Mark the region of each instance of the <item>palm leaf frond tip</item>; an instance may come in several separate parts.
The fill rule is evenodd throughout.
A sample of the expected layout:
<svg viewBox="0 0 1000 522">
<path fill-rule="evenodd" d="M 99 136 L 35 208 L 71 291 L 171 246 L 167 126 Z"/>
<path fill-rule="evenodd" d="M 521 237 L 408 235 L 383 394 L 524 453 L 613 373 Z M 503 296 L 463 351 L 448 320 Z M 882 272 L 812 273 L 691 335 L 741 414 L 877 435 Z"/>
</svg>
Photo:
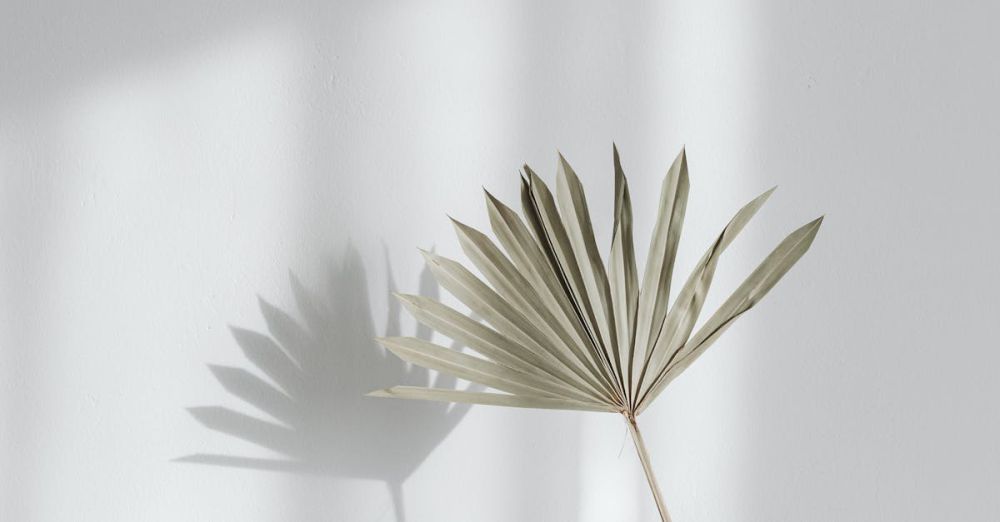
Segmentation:
<svg viewBox="0 0 1000 522">
<path fill-rule="evenodd" d="M 486 191 L 486 200 L 491 226 L 499 245 L 483 233 L 453 219 L 461 247 L 485 281 L 455 261 L 424 251 L 424 256 L 438 281 L 485 323 L 438 302 L 415 296 L 397 296 L 418 321 L 467 346 L 476 354 L 466 354 L 416 338 L 379 339 L 383 346 L 408 362 L 487 386 L 497 392 L 470 392 L 401 386 L 373 392 L 373 396 L 535 408 L 582 410 L 621 413 L 627 421 L 663 519 L 669 521 L 635 418 L 738 318 L 755 305 L 808 250 L 824 218 L 819 217 L 789 234 L 696 332 L 695 327 L 721 255 L 775 190 L 768 190 L 741 208 L 713 241 L 679 291 L 672 305 L 668 303 L 689 190 L 687 157 L 683 149 L 668 170 L 661 189 L 658 213 L 643 274 L 637 273 L 630 193 L 616 146 L 613 151 L 615 184 L 612 238 L 607 266 L 599 252 L 582 183 L 565 158 L 559 155 L 555 192 L 528 166 L 523 167 L 521 194 L 524 219 Z"/>
</svg>

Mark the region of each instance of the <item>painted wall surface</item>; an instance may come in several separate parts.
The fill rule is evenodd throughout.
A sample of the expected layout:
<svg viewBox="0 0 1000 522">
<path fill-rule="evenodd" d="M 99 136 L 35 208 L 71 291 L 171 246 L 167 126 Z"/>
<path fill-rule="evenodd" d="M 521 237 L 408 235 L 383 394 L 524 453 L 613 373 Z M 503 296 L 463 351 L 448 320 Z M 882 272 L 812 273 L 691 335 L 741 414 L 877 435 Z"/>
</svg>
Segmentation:
<svg viewBox="0 0 1000 522">
<path fill-rule="evenodd" d="M 613 416 L 476 407 L 466 410 L 361 398 L 362 391 L 398 382 L 436 380 L 382 356 L 369 337 L 390 331 L 428 335 L 388 304 L 390 290 L 431 293 L 416 246 L 461 258 L 445 212 L 480 228 L 488 225 L 480 189 L 516 204 L 519 166 L 526 161 L 552 180 L 557 148 L 570 159 L 588 187 L 602 245 L 611 240 L 611 141 L 618 142 L 633 191 L 640 259 L 645 257 L 661 176 L 683 143 L 689 152 L 692 190 L 677 273 L 685 274 L 737 207 L 776 183 L 781 188 L 724 258 L 707 306 L 718 304 L 784 234 L 822 212 L 828 216 L 814 248 L 761 305 L 728 332 L 642 419 L 654 463 L 676 521 L 994 521 L 1000 519 L 1000 321 L 996 320 L 1000 175 L 1000 71 L 995 2 L 522 2 L 118 2 L 4 2 L 0 10 L 0 521 L 559 521 L 656 520 L 655 510 L 621 421 Z M 274 342 L 312 362 L 296 375 L 263 356 Z M 299 389 L 293 405 L 259 387 L 261 380 Z M 281 420 L 279 429 L 253 419 Z"/>
</svg>

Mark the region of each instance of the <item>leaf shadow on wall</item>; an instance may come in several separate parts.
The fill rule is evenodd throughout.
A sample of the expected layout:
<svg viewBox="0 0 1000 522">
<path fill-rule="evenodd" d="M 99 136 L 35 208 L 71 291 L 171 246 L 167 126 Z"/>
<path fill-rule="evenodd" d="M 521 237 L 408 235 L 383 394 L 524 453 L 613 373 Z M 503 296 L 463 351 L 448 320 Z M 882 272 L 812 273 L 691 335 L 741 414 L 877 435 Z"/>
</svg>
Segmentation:
<svg viewBox="0 0 1000 522">
<path fill-rule="evenodd" d="M 366 274 L 358 252 L 349 247 L 340 266 L 331 266 L 329 280 L 323 292 L 309 292 L 293 274 L 289 274 L 300 321 L 260 298 L 260 306 L 269 334 L 231 327 L 234 338 L 251 365 L 271 382 L 244 368 L 209 364 L 209 369 L 228 392 L 271 417 L 273 421 L 219 406 L 201 406 L 188 408 L 196 420 L 208 428 L 282 454 L 285 458 L 265 458 L 199 453 L 176 459 L 183 462 L 220 466 L 384 481 L 389 489 L 397 522 L 405 521 L 402 484 L 468 412 L 469 406 L 434 402 L 389 400 L 364 396 L 371 390 L 400 383 L 455 389 L 456 379 L 439 373 L 435 378 L 424 368 L 410 366 L 378 346 L 369 303 Z M 400 306 L 392 296 L 385 331 L 386 336 L 400 335 Z M 440 289 L 426 267 L 420 275 L 419 293 L 437 299 Z M 432 330 L 419 324 L 414 336 L 430 341 Z M 387 258 L 389 293 L 396 291 Z"/>
</svg>

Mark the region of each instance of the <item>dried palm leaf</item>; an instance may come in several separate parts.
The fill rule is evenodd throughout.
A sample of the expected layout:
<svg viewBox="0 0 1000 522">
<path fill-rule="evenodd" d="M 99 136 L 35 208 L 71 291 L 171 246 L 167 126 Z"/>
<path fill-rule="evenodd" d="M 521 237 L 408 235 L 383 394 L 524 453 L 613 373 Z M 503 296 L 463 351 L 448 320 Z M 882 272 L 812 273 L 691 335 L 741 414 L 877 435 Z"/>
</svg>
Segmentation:
<svg viewBox="0 0 1000 522">
<path fill-rule="evenodd" d="M 709 290 L 720 256 L 774 191 L 770 189 L 741 208 L 705 252 L 672 304 L 668 306 L 673 269 L 684 219 L 689 186 L 687 159 L 683 149 L 669 169 L 661 189 L 659 210 L 641 283 L 634 253 L 630 193 L 617 151 L 614 147 L 615 188 L 613 234 L 607 268 L 599 253 L 582 184 L 568 162 L 560 154 L 555 195 L 528 165 L 523 168 L 521 197 L 525 220 L 487 192 L 486 199 L 491 225 L 500 247 L 482 232 L 454 221 L 462 248 L 486 282 L 455 261 L 424 251 L 429 267 L 441 284 L 486 324 L 436 301 L 418 296 L 397 296 L 419 321 L 473 350 L 474 356 L 415 338 L 385 338 L 378 341 L 405 361 L 492 388 L 495 392 L 474 392 L 402 386 L 371 392 L 373 396 L 506 406 L 612 412 L 624 415 L 662 519 L 670 521 L 636 419 L 682 371 L 706 350 L 737 318 L 754 306 L 807 251 L 821 226 L 822 216 L 789 234 L 695 333 L 694 329 Z"/>
</svg>

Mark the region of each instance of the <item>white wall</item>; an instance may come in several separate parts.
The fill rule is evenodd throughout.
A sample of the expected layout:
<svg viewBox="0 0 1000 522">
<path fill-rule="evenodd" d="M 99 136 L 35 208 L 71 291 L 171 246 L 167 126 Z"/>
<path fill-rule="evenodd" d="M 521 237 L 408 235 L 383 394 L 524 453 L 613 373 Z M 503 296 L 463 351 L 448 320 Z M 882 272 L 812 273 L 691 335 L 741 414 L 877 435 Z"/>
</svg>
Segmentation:
<svg viewBox="0 0 1000 522">
<path fill-rule="evenodd" d="M 993 2 L 656 2 L 628 4 L 561 2 L 181 2 L 150 4 L 101 1 L 5 4 L 0 9 L 0 519 L 16 521 L 109 520 L 397 520 L 388 482 L 400 482 L 406 521 L 655 520 L 654 508 L 620 421 L 611 416 L 474 407 L 451 431 L 445 410 L 357 398 L 360 389 L 392 384 L 401 368 L 379 358 L 368 338 L 387 328 L 389 276 L 406 292 L 420 289 L 419 245 L 459 256 L 445 213 L 486 226 L 480 187 L 516 203 L 518 166 L 525 160 L 551 176 L 558 147 L 585 177 L 596 216 L 611 216 L 611 141 L 619 143 L 632 184 L 640 244 L 651 228 L 657 185 L 679 146 L 688 145 L 693 187 L 679 267 L 683 274 L 737 206 L 775 183 L 782 187 L 724 261 L 708 306 L 718 303 L 784 233 L 822 212 L 828 217 L 813 249 L 764 303 L 735 326 L 642 420 L 675 520 L 997 520 L 1000 516 L 1000 391 L 994 297 L 1000 289 L 996 236 L 1000 123 L 998 41 L 992 26 L 1000 10 Z M 255 433 L 305 460 L 305 464 L 274 464 L 278 454 L 199 424 L 186 408 L 215 405 L 258 416 L 258 411 L 220 386 L 206 363 L 262 372 L 241 351 L 228 325 L 270 334 L 256 296 L 303 321 L 288 280 L 289 269 L 331 307 L 320 315 L 321 345 L 301 344 L 318 359 L 288 434 Z M 237 467 L 174 462 L 191 454 L 231 455 Z M 600 219 L 598 234 L 606 243 L 611 219 Z M 252 433 L 249 422 L 236 420 L 229 428 Z"/>
</svg>

